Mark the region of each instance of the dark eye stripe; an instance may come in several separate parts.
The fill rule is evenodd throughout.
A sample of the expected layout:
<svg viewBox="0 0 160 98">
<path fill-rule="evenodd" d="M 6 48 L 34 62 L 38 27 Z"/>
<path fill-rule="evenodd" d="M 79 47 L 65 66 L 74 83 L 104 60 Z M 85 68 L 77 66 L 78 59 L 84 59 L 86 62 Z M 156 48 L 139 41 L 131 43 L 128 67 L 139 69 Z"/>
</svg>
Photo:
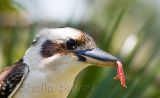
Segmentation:
<svg viewBox="0 0 160 98">
<path fill-rule="evenodd" d="M 53 49 L 55 49 L 55 45 L 49 40 L 47 40 L 43 43 L 45 44 L 42 44 L 41 55 L 44 57 L 49 57 L 55 54 L 55 50 Z"/>
<path fill-rule="evenodd" d="M 55 54 L 66 54 L 68 51 L 65 50 L 65 45 L 63 44 L 54 43 L 50 40 L 46 40 L 42 45 L 40 53 L 41 53 L 42 57 L 46 58 L 49 57 L 53 56 Z"/>
</svg>

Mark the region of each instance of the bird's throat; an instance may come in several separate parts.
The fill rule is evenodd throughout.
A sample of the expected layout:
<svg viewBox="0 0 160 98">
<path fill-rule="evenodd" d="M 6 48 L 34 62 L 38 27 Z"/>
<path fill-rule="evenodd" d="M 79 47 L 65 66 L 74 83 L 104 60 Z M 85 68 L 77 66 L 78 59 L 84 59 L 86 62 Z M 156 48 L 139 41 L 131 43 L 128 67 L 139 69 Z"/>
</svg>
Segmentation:
<svg viewBox="0 0 160 98">
<path fill-rule="evenodd" d="M 64 64 L 66 65 L 60 65 L 57 69 L 53 71 L 54 70 L 45 70 L 33 69 L 33 70 L 31 69 L 27 77 L 27 78 L 20 88 L 21 92 L 18 92 L 15 96 L 14 98 L 67 98 L 68 95 L 71 90 L 72 87 L 75 79 L 79 72 L 85 68 L 87 66 L 84 64 L 78 64 L 68 65 Z"/>
</svg>

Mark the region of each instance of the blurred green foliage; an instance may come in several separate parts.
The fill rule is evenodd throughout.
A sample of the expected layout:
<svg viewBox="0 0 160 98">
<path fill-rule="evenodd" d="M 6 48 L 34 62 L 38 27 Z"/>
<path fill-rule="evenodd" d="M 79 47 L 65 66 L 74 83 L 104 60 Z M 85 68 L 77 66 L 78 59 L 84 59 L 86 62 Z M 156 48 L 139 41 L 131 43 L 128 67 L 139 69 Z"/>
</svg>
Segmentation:
<svg viewBox="0 0 160 98">
<path fill-rule="evenodd" d="M 126 75 L 127 81 L 127 89 L 122 88 L 119 82 L 112 79 L 116 74 L 116 69 L 108 67 L 109 68 L 102 68 L 94 66 L 90 66 L 81 72 L 75 81 L 74 86 L 68 98 L 160 98 L 160 80 L 159 76 L 160 66 L 159 68 L 160 60 L 159 58 L 160 54 L 160 39 L 159 26 L 160 24 L 159 15 L 154 6 L 143 3 L 137 0 L 109 0 L 105 7 L 100 9 L 96 8 L 92 1 L 88 0 L 88 4 L 92 7 L 95 12 L 89 21 L 84 23 L 75 23 L 71 22 L 72 18 L 68 23 L 61 25 L 75 27 L 90 33 L 94 37 L 97 42 L 98 46 L 110 53 L 116 55 L 123 60 L 124 66 L 124 70 Z M 40 26 L 39 24 L 33 24 L 30 26 L 25 27 L 17 24 L 16 26 L 10 27 L 0 27 L 0 65 L 9 65 L 11 64 L 21 57 L 26 49 L 30 44 L 36 31 Z M 132 36 L 136 38 L 136 43 L 132 50 L 128 51 L 124 51 L 126 40 Z M 3 9 L 0 2 L 0 10 Z M 132 44 L 134 40 L 128 40 Z M 53 27 L 52 23 L 49 27 Z M 7 5 L 11 5 L 8 2 Z M 73 89 L 77 87 L 77 90 Z M 127 45 L 130 47 L 130 44 Z"/>
<path fill-rule="evenodd" d="M 16 10 L 11 3 L 11 0 L 0 0 L 0 12 L 4 12 L 8 11 L 6 12 L 11 11 L 16 11 Z"/>
</svg>

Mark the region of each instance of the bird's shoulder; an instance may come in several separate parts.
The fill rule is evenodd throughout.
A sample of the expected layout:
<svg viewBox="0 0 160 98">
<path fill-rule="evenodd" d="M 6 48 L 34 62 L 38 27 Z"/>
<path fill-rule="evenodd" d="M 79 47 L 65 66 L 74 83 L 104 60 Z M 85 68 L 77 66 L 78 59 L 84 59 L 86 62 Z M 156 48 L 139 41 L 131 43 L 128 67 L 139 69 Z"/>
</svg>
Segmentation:
<svg viewBox="0 0 160 98">
<path fill-rule="evenodd" d="M 13 95 L 13 92 L 16 92 L 19 87 L 27 75 L 29 71 L 29 68 L 27 64 L 23 63 L 23 61 L 21 60 L 17 62 L 10 67 L 8 67 L 4 69 L 0 72 L 0 98 L 8 98 L 8 97 Z"/>
</svg>

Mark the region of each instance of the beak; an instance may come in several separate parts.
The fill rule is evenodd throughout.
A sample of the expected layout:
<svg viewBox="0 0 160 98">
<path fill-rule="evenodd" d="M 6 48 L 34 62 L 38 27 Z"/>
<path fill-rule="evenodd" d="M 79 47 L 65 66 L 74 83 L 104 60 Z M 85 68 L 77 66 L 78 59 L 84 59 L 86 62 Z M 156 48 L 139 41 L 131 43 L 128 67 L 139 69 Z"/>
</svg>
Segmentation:
<svg viewBox="0 0 160 98">
<path fill-rule="evenodd" d="M 113 56 L 110 54 L 98 48 L 95 48 L 91 50 L 78 50 L 77 53 L 79 57 L 83 58 L 83 60 L 80 59 L 80 61 L 85 61 L 89 63 L 98 65 L 103 66 L 115 66 L 116 62 L 116 61 L 120 61 L 120 59 L 116 58 L 118 57 Z"/>
<path fill-rule="evenodd" d="M 78 56 L 80 61 L 85 61 L 89 63 L 98 65 L 103 66 L 113 66 L 117 65 L 117 74 L 114 79 L 119 80 L 120 80 L 122 86 L 126 88 L 126 85 L 125 78 L 123 70 L 122 63 L 117 57 L 113 56 L 110 54 L 109 54 L 106 52 L 98 48 L 95 48 L 91 50 L 81 50 L 77 51 Z"/>
</svg>

